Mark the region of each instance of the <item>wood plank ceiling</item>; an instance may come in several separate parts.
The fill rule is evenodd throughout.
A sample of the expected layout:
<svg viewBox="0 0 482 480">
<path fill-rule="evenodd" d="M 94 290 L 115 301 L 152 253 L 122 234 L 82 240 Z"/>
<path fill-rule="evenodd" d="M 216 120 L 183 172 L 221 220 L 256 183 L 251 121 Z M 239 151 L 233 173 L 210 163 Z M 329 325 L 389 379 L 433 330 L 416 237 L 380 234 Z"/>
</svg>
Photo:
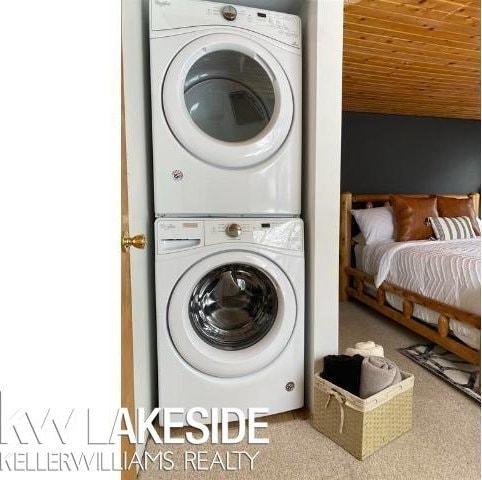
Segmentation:
<svg viewBox="0 0 482 480">
<path fill-rule="evenodd" d="M 343 110 L 348 111 L 476 119 L 480 119 L 480 0 L 345 0 L 343 82 Z"/>
</svg>

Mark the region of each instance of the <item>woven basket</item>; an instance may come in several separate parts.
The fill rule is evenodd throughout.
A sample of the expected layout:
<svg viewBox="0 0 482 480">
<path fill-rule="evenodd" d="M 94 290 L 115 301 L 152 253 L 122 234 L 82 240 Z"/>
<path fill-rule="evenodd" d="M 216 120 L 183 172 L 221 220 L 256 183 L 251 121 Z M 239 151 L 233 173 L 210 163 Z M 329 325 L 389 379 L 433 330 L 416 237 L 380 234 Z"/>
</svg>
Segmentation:
<svg viewBox="0 0 482 480">
<path fill-rule="evenodd" d="M 312 423 L 315 428 L 360 460 L 363 460 L 394 439 L 411 429 L 412 423 L 412 402 L 414 379 L 413 374 L 402 372 L 402 382 L 388 388 L 366 399 L 362 399 L 321 378 L 319 374 L 315 374 L 314 391 L 314 406 Z"/>
</svg>

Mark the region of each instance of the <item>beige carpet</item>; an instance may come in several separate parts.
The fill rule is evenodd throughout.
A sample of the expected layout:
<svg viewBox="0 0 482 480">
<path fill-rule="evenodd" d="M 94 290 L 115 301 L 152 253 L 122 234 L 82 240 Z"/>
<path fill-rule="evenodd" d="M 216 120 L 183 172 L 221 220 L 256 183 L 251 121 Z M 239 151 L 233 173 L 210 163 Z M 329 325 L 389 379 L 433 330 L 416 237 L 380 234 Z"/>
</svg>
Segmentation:
<svg viewBox="0 0 482 480">
<path fill-rule="evenodd" d="M 290 413 L 275 417 L 270 423 L 268 430 L 269 445 L 252 446 L 244 444 L 225 446 L 164 445 L 160 447 L 150 442 L 146 449 L 152 456 L 160 451 L 172 450 L 177 469 L 171 472 L 161 471 L 153 467 L 140 473 L 140 480 L 167 479 L 221 479 L 313 480 L 317 479 L 338 480 L 453 480 L 480 480 L 480 410 L 476 402 L 397 352 L 395 348 L 416 343 L 420 338 L 397 324 L 360 305 L 349 302 L 340 305 L 340 351 L 359 340 L 373 340 L 385 347 L 386 356 L 397 362 L 402 369 L 412 372 L 415 376 L 413 429 L 361 463 L 311 427 L 308 419 L 304 419 L 301 413 Z M 207 458 L 211 459 L 216 450 L 220 452 L 245 450 L 252 455 L 259 451 L 259 455 L 254 461 L 254 470 L 249 472 L 247 460 L 242 462 L 242 469 L 238 472 L 224 472 L 218 467 L 209 472 L 194 472 L 190 469 L 184 470 L 182 456 L 185 449 L 196 451 L 207 451 Z"/>
</svg>

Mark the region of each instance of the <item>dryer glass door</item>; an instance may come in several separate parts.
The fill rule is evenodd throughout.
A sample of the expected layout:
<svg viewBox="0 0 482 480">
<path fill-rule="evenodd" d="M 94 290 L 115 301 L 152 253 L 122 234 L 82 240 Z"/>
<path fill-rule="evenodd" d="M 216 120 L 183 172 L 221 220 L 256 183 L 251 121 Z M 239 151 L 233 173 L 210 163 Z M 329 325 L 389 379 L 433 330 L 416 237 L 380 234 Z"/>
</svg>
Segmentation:
<svg viewBox="0 0 482 480">
<path fill-rule="evenodd" d="M 260 255 L 244 251 L 228 251 L 209 256 L 192 266 L 178 281 L 170 297 L 167 322 L 172 343 L 179 355 L 196 370 L 218 377 L 236 377 L 251 374 L 264 368 L 283 352 L 290 340 L 297 318 L 296 298 L 288 277 L 275 263 Z"/>
<path fill-rule="evenodd" d="M 209 163 L 226 168 L 243 168 L 257 164 L 270 158 L 281 146 L 290 132 L 294 110 L 291 88 L 285 73 L 273 55 L 255 41 L 237 35 L 227 34 L 210 34 L 190 43 L 175 57 L 166 75 L 163 90 L 163 108 L 168 124 L 181 145 L 196 157 Z"/>
<path fill-rule="evenodd" d="M 215 139 L 228 142 L 240 142 L 253 139 L 266 128 L 273 115 L 275 102 L 275 94 L 273 84 L 264 67 L 252 57 L 238 51 L 224 50 L 218 50 L 208 53 L 195 62 L 188 72 L 185 81 L 184 94 L 186 106 L 193 121 L 203 132 Z"/>
</svg>

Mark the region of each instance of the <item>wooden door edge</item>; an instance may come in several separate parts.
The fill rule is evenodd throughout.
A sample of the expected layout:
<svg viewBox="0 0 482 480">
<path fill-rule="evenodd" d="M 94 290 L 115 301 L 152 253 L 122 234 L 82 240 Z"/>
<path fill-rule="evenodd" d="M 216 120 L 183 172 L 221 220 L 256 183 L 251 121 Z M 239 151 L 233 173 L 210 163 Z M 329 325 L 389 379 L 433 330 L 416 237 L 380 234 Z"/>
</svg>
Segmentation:
<svg viewBox="0 0 482 480">
<path fill-rule="evenodd" d="M 134 386 L 133 355 L 132 303 L 131 294 L 131 282 L 130 259 L 129 251 L 121 253 L 121 406 L 128 409 L 130 417 L 135 422 L 134 409 L 135 411 Z M 125 121 L 125 112 L 123 66 L 121 56 L 121 232 L 129 232 L 128 203 L 127 164 Z M 129 463 L 136 451 L 136 445 L 129 443 L 127 436 L 123 436 L 121 440 L 121 461 L 124 462 L 124 455 Z M 134 480 L 137 476 L 136 465 L 127 470 L 123 470 L 121 474 L 121 480 Z"/>
</svg>

